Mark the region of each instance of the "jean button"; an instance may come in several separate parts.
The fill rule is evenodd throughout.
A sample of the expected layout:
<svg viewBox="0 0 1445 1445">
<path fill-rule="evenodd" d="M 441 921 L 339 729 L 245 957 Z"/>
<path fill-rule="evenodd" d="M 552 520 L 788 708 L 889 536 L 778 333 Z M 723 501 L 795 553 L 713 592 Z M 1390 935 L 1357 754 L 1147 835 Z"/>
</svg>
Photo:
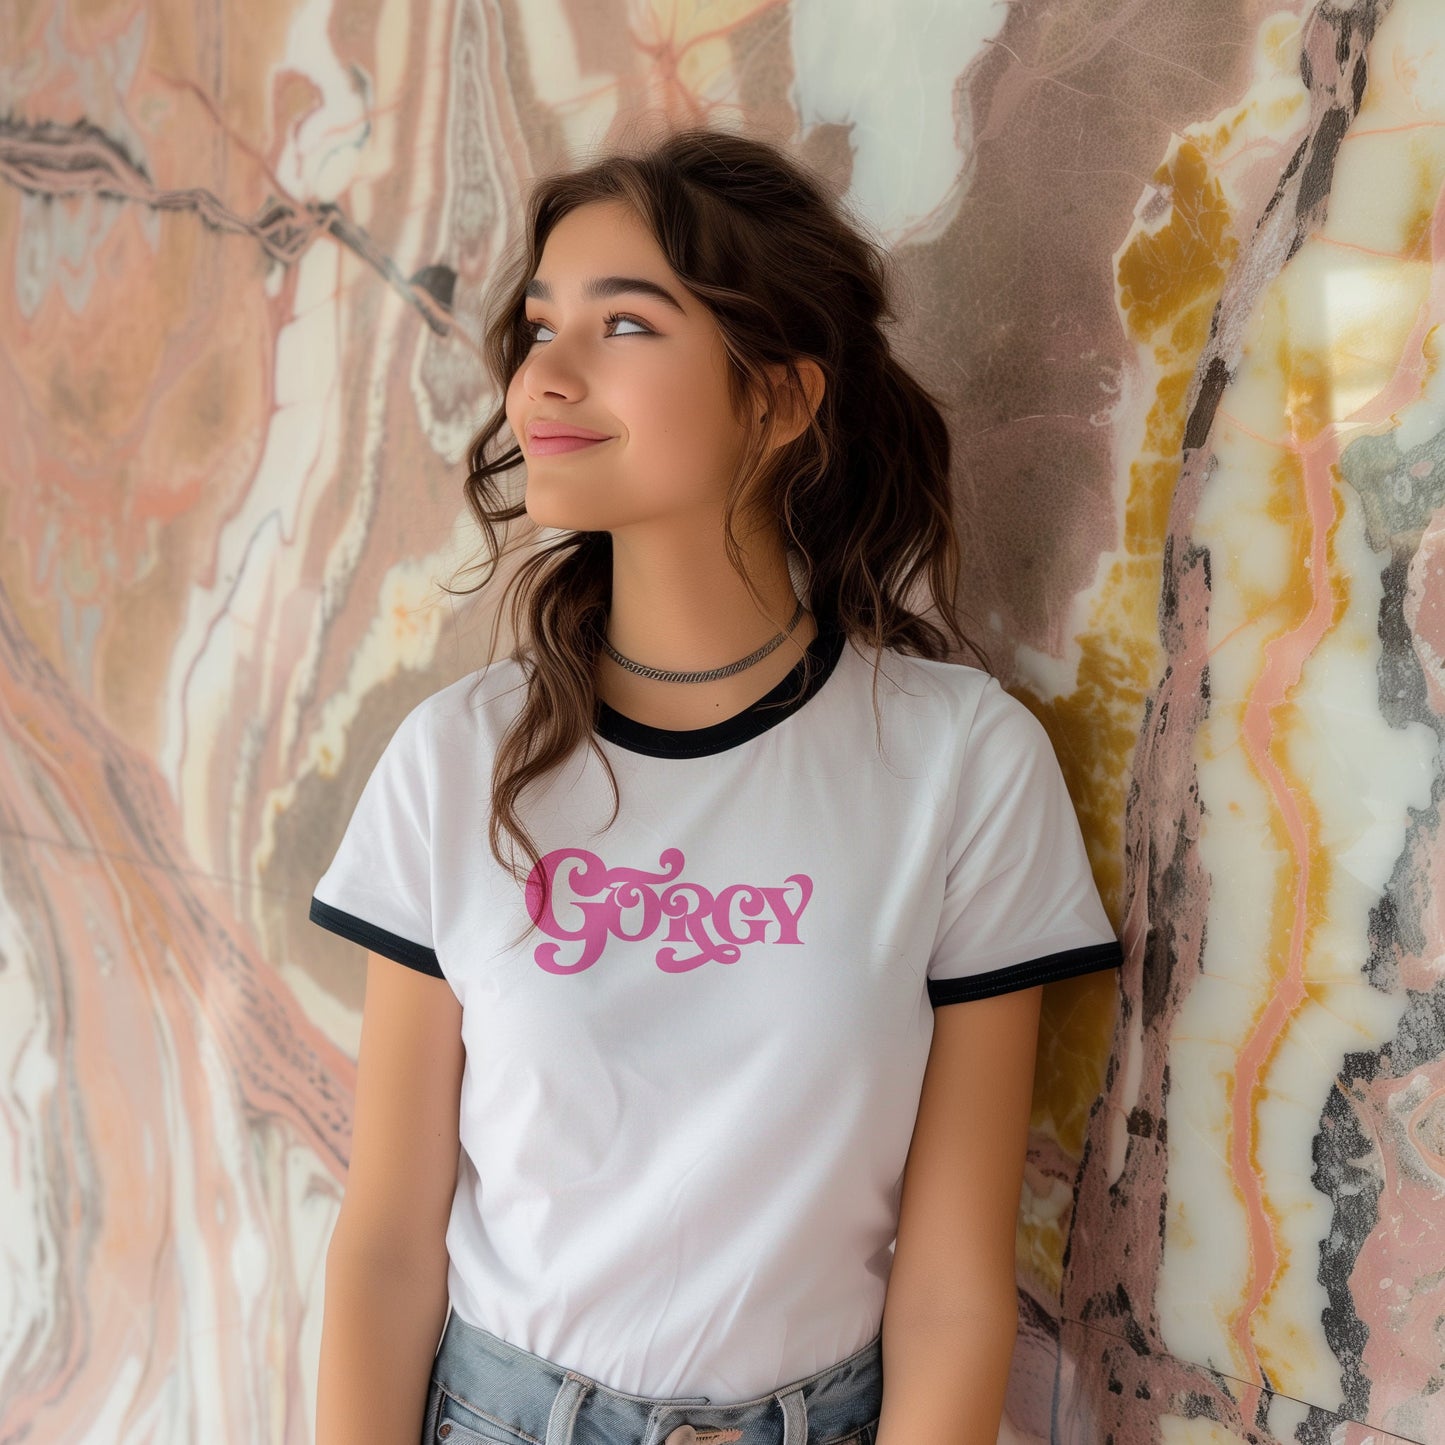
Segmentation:
<svg viewBox="0 0 1445 1445">
<path fill-rule="evenodd" d="M 447 1439 L 450 1435 L 452 1431 L 452 1426 L 450 1422 L 446 1422 L 440 1426 L 437 1433 L 440 1439 Z"/>
</svg>

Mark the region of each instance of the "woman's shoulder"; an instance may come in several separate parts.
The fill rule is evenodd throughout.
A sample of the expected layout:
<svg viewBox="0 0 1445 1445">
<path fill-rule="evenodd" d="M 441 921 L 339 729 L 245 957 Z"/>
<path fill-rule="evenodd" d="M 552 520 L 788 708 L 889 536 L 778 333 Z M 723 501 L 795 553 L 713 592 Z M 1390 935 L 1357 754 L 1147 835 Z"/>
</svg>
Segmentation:
<svg viewBox="0 0 1445 1445">
<path fill-rule="evenodd" d="M 955 714 L 960 709 L 970 714 L 1001 689 L 992 674 L 965 662 L 928 658 L 885 647 L 880 657 L 880 677 L 887 679 L 895 693 L 903 697 L 918 699 L 923 705 L 935 708 L 942 707 Z M 871 668 L 874 654 L 867 646 L 856 649 L 867 667 Z"/>
<path fill-rule="evenodd" d="M 502 657 L 470 671 L 428 694 L 413 706 L 398 728 L 399 733 L 406 730 L 432 750 L 461 747 L 489 740 L 494 745 L 525 699 L 526 675 L 520 663 L 512 657 Z"/>
<path fill-rule="evenodd" d="M 919 755 L 956 780 L 957 795 L 974 813 L 987 812 L 992 800 L 1008 799 L 1008 809 L 1049 810 L 1057 808 L 1059 791 L 1064 788 L 1056 753 L 1049 732 L 1031 706 L 1006 689 L 995 675 L 968 664 L 889 654 L 889 672 L 900 678 L 908 696 L 901 696 L 899 710 L 909 713 L 907 733 Z"/>
<path fill-rule="evenodd" d="M 969 663 L 923 657 L 885 649 L 881 673 L 889 679 L 897 704 L 912 715 L 916 725 L 939 729 L 938 741 L 967 746 L 970 752 L 987 739 L 1027 750 L 1035 746 L 1042 727 L 1029 707 L 1005 689 L 995 675 Z M 872 653 L 863 649 L 864 661 L 871 663 Z"/>
</svg>

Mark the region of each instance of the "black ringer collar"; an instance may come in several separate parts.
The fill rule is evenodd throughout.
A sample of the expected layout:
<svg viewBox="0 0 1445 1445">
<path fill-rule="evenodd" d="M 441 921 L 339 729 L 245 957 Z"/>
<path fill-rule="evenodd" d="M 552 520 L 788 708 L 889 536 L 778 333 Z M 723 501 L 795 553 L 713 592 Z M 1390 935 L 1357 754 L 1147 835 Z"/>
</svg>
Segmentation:
<svg viewBox="0 0 1445 1445">
<path fill-rule="evenodd" d="M 695 758 L 724 752 L 756 737 L 799 710 L 819 691 L 837 665 L 846 641 L 846 633 L 818 619 L 818 633 L 795 668 L 766 694 L 743 711 L 717 723 L 694 729 L 678 730 L 659 728 L 634 721 L 599 699 L 595 730 L 602 738 L 630 751 L 656 757 Z"/>
</svg>

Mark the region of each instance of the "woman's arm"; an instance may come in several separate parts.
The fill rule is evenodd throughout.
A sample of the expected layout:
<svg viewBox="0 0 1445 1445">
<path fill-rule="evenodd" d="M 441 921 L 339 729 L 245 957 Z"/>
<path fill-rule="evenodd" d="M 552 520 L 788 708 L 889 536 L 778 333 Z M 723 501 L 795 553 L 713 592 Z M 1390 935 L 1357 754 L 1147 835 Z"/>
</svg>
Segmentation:
<svg viewBox="0 0 1445 1445">
<path fill-rule="evenodd" d="M 902 1188 L 898 1234 L 883 1318 L 884 1399 L 877 1445 L 996 1445 L 1017 1327 L 1016 1222 L 1026 1150 L 1042 990 L 1041 986 L 989 998 L 939 1006 Z"/>
<path fill-rule="evenodd" d="M 415 1445 L 421 1434 L 431 1366 L 448 1310 L 446 1232 L 458 1167 L 460 1089 L 464 1056 L 460 1004 L 448 983 L 369 953 L 350 1162 L 343 1200 L 327 1255 L 317 1403 L 316 1445 Z"/>
</svg>

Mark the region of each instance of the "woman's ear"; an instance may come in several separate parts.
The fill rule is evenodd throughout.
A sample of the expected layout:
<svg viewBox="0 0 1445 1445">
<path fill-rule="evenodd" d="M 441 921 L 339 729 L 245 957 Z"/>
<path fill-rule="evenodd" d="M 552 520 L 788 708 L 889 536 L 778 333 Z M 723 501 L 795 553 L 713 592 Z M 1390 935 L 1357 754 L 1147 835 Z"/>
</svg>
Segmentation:
<svg viewBox="0 0 1445 1445">
<path fill-rule="evenodd" d="M 780 363 L 770 367 L 775 399 L 772 409 L 759 413 L 759 421 L 765 427 L 767 449 L 773 450 L 790 442 L 803 432 L 823 399 L 826 385 L 822 367 L 810 357 L 797 357 L 793 363 L 801 390 L 790 380 L 787 366 Z"/>
</svg>

